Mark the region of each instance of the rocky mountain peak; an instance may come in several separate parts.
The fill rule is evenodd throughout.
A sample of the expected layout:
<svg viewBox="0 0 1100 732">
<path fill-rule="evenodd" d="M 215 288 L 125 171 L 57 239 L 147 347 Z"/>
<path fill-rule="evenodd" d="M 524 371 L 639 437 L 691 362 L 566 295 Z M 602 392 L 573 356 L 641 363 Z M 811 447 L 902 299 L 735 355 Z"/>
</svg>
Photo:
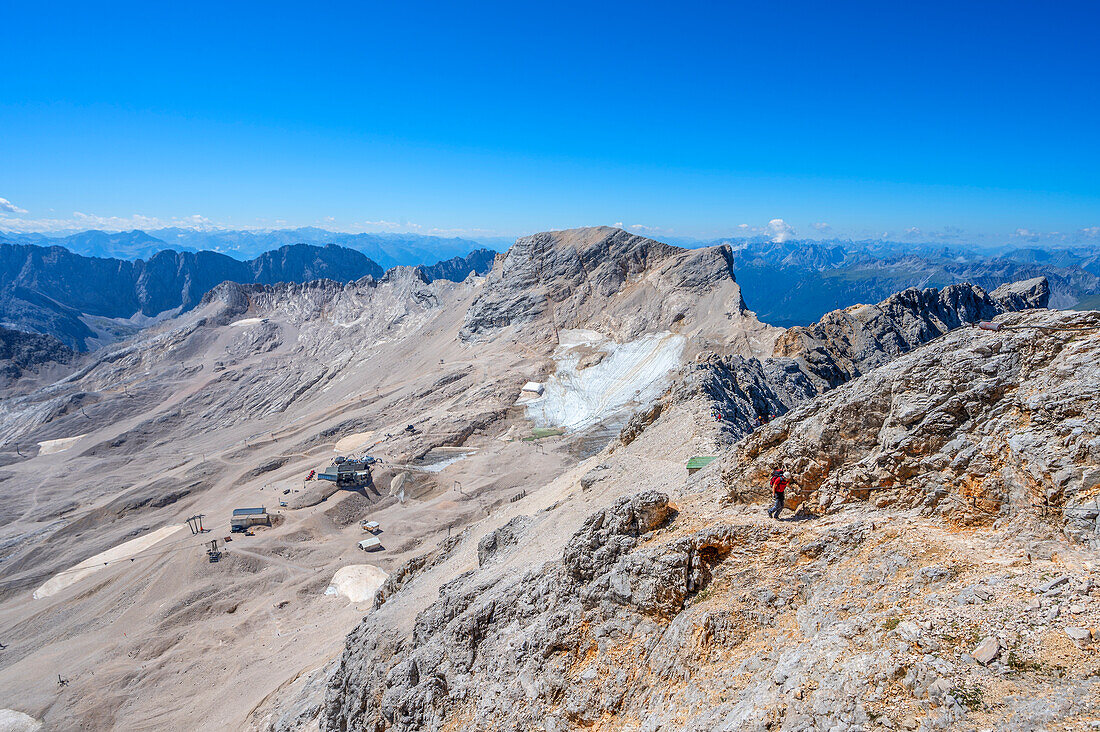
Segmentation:
<svg viewBox="0 0 1100 732">
<path fill-rule="evenodd" d="M 521 334 L 528 329 L 537 336 L 546 334 L 547 330 L 522 328 L 538 321 L 552 330 L 585 327 L 625 341 L 645 333 L 672 330 L 719 344 L 737 343 L 740 350 L 751 351 L 764 341 L 770 344 L 775 335 L 748 313 L 733 271 L 733 255 L 727 244 L 688 251 L 608 226 L 539 233 L 518 239 L 515 245 L 496 260 L 481 292 L 466 314 L 461 336 L 468 340 L 487 336 L 503 328 L 517 327 Z"/>
</svg>

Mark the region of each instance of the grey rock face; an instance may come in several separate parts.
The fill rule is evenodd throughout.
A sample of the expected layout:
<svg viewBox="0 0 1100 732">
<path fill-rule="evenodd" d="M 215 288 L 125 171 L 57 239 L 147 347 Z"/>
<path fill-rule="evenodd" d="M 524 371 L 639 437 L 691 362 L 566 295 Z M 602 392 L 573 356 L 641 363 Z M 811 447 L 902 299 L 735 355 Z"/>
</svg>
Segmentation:
<svg viewBox="0 0 1100 732">
<path fill-rule="evenodd" d="M 489 533 L 479 541 L 477 549 L 478 561 L 479 566 L 483 566 L 493 558 L 505 553 L 520 542 L 531 521 L 530 516 L 518 516 L 500 528 Z"/>
<path fill-rule="evenodd" d="M 670 669 L 678 663 L 674 649 L 683 630 L 668 623 L 683 611 L 685 600 L 705 587 L 711 571 L 737 546 L 755 546 L 770 535 L 769 529 L 751 525 L 713 527 L 666 544 L 647 543 L 647 536 L 673 518 L 667 495 L 651 491 L 628 497 L 592 515 L 572 537 L 561 558 L 519 577 L 511 575 L 494 580 L 470 572 L 441 587 L 439 600 L 417 616 L 415 628 L 407 642 L 370 628 L 370 618 L 349 637 L 348 646 L 329 682 L 321 729 L 436 730 L 462 719 L 467 729 L 529 729 L 548 720 L 564 728 L 593 721 L 602 714 L 630 707 L 623 671 L 605 673 L 613 659 L 603 658 L 599 672 L 581 674 L 584 684 L 573 684 L 570 670 L 586 656 L 590 643 L 603 647 L 623 642 L 638 631 L 653 631 L 653 663 Z M 705 622 L 709 637 L 737 637 L 736 624 L 718 614 Z M 662 631 L 673 635 L 663 643 L 658 640 Z"/>
<path fill-rule="evenodd" d="M 482 248 L 472 251 L 464 257 L 456 257 L 430 265 L 425 265 L 418 267 L 429 282 L 438 279 L 444 279 L 456 282 L 463 282 L 470 274 L 485 275 L 491 268 L 497 255 L 494 251 Z"/>
<path fill-rule="evenodd" d="M 18 378 L 27 372 L 34 372 L 44 365 L 52 363 L 70 363 L 77 356 L 71 349 L 52 336 L 41 335 L 14 330 L 0 326 L 0 381 Z"/>
<path fill-rule="evenodd" d="M 1031 309 L 1045 308 L 1049 305 L 1051 294 L 1050 285 L 1046 277 L 1037 277 L 999 286 L 990 293 L 990 297 L 1005 311 L 1017 311 Z"/>
<path fill-rule="evenodd" d="M 589 517 L 568 543 L 561 559 L 522 574 L 491 575 L 482 570 L 461 575 L 441 589 L 439 600 L 419 614 L 411 637 L 400 638 L 369 616 L 353 634 L 331 678 L 320 722 L 324 730 L 573 729 L 609 720 L 646 719 L 645 729 L 766 729 L 769 709 L 787 706 L 786 729 L 848 729 L 870 721 L 861 701 L 870 680 L 896 678 L 907 670 L 897 652 L 884 642 L 875 654 L 851 651 L 847 642 L 870 631 L 870 619 L 830 609 L 835 602 L 844 608 L 849 575 L 836 568 L 861 549 L 866 531 L 861 525 L 837 526 L 806 552 L 796 574 L 776 548 L 788 545 L 782 526 L 747 523 L 719 525 L 677 535 L 665 496 L 651 492 L 625 498 Z M 752 632 L 792 623 L 806 639 L 787 648 L 739 649 Z M 914 695 L 939 694 L 938 673 L 920 662 L 909 670 Z M 709 603 L 704 594 L 720 574 L 730 600 Z M 699 664 L 706 664 L 719 678 L 694 676 Z M 898 567 L 886 560 L 877 572 L 890 577 Z M 728 699 L 721 691 L 728 683 L 740 689 Z"/>
<path fill-rule="evenodd" d="M 460 337 L 469 340 L 488 336 L 503 328 L 543 321 L 550 328 L 591 328 L 624 341 L 645 333 L 674 329 L 726 341 L 743 329 L 762 336 L 772 332 L 747 312 L 732 270 L 732 253 L 727 245 L 688 251 L 607 226 L 545 233 L 520 238 L 508 252 L 500 256 L 466 315 Z"/>
<path fill-rule="evenodd" d="M 999 288 L 997 298 L 986 294 L 981 288 L 963 284 L 940 289 L 905 290 L 874 306 L 861 306 L 831 313 L 814 325 L 789 329 L 777 340 L 774 358 L 761 359 L 710 354 L 683 369 L 669 397 L 675 401 L 702 395 L 722 417 L 722 431 L 728 445 L 745 436 L 770 417 L 782 415 L 811 398 L 851 380 L 961 326 L 996 317 L 1004 312 L 1045 306 L 1050 291 L 1043 277 Z M 623 444 L 634 437 L 624 429 Z"/>
<path fill-rule="evenodd" d="M 685 400 L 701 394 L 722 417 L 722 428 L 730 443 L 750 433 L 758 426 L 757 418 L 767 420 L 771 415 L 783 415 L 796 405 L 819 394 L 819 385 L 805 373 L 798 362 L 789 358 L 771 358 L 763 360 L 738 356 L 720 356 L 712 354 L 683 369 L 681 376 L 673 386 L 670 395 L 671 400 Z"/>
<path fill-rule="evenodd" d="M 377 610 L 392 596 L 415 577 L 418 573 L 427 570 L 448 558 L 456 547 L 469 535 L 468 527 L 461 532 L 445 539 L 437 549 L 410 559 L 391 573 L 387 577 L 376 593 L 374 599 L 373 608 Z"/>
<path fill-rule="evenodd" d="M 578 581 L 589 581 L 598 573 L 605 570 L 621 556 L 636 546 L 637 537 L 661 525 L 671 514 L 667 496 L 652 490 L 630 498 L 623 498 L 611 507 L 590 516 L 568 545 L 563 555 L 563 564 L 571 576 Z"/>
<path fill-rule="evenodd" d="M 978 287 L 966 284 L 952 285 L 939 290 L 913 288 L 900 292 L 873 306 L 859 306 L 830 313 L 812 326 L 789 329 L 777 343 L 775 355 L 797 358 L 806 373 L 824 386 L 834 387 L 846 382 L 960 326 L 991 319 L 1005 312 L 1045 306 L 1050 292 L 1045 280 L 1040 278 L 1000 288 L 1001 296 L 993 298 Z"/>
<path fill-rule="evenodd" d="M 631 556 L 643 536 L 666 523 L 673 515 L 666 495 L 652 491 L 623 499 L 589 517 L 568 543 L 562 559 L 519 577 L 506 577 L 496 583 L 465 574 L 440 589 L 440 599 L 417 617 L 410 643 L 368 631 L 364 625 L 349 638 L 347 649 L 329 685 L 323 722 L 326 729 L 439 729 L 457 707 L 471 705 L 477 709 L 475 728 L 495 728 L 493 720 L 507 719 L 526 727 L 538 720 L 568 692 L 563 670 L 581 644 L 578 635 L 589 622 L 608 623 L 608 633 L 620 622 L 639 622 L 644 614 L 663 615 L 681 610 L 690 582 L 701 583 L 707 562 L 738 536 L 738 529 L 728 529 Z M 578 698 L 570 706 L 583 717 L 623 702 L 620 688 L 617 702 L 613 694 L 589 709 Z"/>
</svg>

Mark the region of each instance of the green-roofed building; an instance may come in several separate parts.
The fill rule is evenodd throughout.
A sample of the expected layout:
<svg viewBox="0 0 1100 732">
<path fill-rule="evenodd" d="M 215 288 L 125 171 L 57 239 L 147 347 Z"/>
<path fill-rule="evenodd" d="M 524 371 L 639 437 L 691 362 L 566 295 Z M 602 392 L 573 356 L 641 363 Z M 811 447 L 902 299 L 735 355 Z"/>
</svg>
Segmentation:
<svg viewBox="0 0 1100 732">
<path fill-rule="evenodd" d="M 692 456 L 687 462 L 686 466 L 689 474 L 693 473 L 709 464 L 717 458 L 717 456 Z"/>
</svg>

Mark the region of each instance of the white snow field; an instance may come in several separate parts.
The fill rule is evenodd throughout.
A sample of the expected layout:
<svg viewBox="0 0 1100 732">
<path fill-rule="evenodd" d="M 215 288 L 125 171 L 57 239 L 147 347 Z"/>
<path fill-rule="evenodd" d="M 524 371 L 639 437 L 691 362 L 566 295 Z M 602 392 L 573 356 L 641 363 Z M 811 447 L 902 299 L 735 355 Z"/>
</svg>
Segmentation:
<svg viewBox="0 0 1100 732">
<path fill-rule="evenodd" d="M 243 319 L 230 323 L 230 327 L 244 327 L 259 324 L 265 322 L 266 318 L 254 317 Z"/>
<path fill-rule="evenodd" d="M 33 599 L 42 599 L 53 595 L 87 576 L 96 572 L 113 562 L 117 562 L 135 555 L 151 547 L 172 534 L 182 529 L 183 525 L 164 527 L 116 546 L 87 559 L 71 568 L 60 572 L 48 580 L 33 593 Z"/>
<path fill-rule="evenodd" d="M 42 728 L 43 723 L 24 713 L 9 709 L 0 709 L 0 732 L 34 732 Z"/>
<path fill-rule="evenodd" d="M 383 570 L 373 565 L 364 564 L 362 565 L 348 565 L 337 570 L 324 594 L 331 595 L 342 595 L 353 603 L 371 602 L 378 589 L 389 575 Z"/>
<path fill-rule="evenodd" d="M 39 442 L 39 454 L 44 455 L 55 454 L 61 452 L 70 448 L 87 434 L 81 434 L 73 437 L 53 439 Z"/>
<path fill-rule="evenodd" d="M 658 398 L 666 385 L 668 375 L 681 364 L 686 337 L 666 332 L 647 335 L 620 345 L 593 331 L 573 331 L 563 330 L 560 335 L 560 345 L 553 355 L 558 367 L 546 382 L 543 395 L 526 403 L 527 417 L 538 427 L 560 427 L 570 431 L 578 431 L 603 423 L 623 421 L 637 408 Z M 584 366 L 581 361 L 588 354 L 603 352 L 602 358 L 592 365 Z"/>
</svg>

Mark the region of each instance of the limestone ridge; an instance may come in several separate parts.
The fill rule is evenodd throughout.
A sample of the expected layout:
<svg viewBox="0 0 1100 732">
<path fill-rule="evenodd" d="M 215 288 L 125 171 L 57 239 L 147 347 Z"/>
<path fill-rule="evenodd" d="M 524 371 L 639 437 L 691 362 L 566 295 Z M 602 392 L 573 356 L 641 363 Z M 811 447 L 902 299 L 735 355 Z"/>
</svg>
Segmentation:
<svg viewBox="0 0 1100 732">
<path fill-rule="evenodd" d="M 754 430 L 758 416 L 781 415 L 804 401 L 847 382 L 957 328 L 1019 309 L 1044 308 L 1050 295 L 1046 279 L 1040 278 L 1004 286 L 990 295 L 974 285 L 953 285 L 940 289 L 907 289 L 875 305 L 865 305 L 832 312 L 811 326 L 790 328 L 777 341 L 773 357 L 762 359 L 706 354 L 689 366 L 668 397 L 682 401 L 701 393 L 723 417 L 722 431 L 730 443 Z"/>
<path fill-rule="evenodd" d="M 400 642 L 394 633 L 371 633 L 366 623 L 349 638 L 348 648 L 329 681 L 323 729 L 374 729 L 417 730 L 442 728 L 449 714 L 468 703 L 476 706 L 469 729 L 536 728 L 540 722 L 589 723 L 629 702 L 621 679 L 610 676 L 598 695 L 568 683 L 569 668 L 583 659 L 588 625 L 642 624 L 654 631 L 683 609 L 685 600 L 706 585 L 706 564 L 747 539 L 768 534 L 749 527 L 728 527 L 645 553 L 637 548 L 675 516 L 666 495 L 652 490 L 621 499 L 589 517 L 568 542 L 563 557 L 515 578 L 454 583 L 441 589 L 440 599 L 418 615 L 411 642 Z M 512 628 L 523 628 L 523 648 L 512 647 Z M 710 559 L 692 560 L 702 553 Z"/>
<path fill-rule="evenodd" d="M 544 329 L 523 328 L 537 322 L 550 327 L 592 329 L 624 341 L 648 332 L 671 330 L 718 344 L 740 343 L 748 352 L 772 341 L 779 330 L 760 324 L 746 306 L 734 276 L 732 251 L 725 245 L 687 251 L 615 228 L 599 227 L 542 233 L 520 238 L 508 252 L 498 257 L 480 293 L 467 312 L 460 337 L 469 340 L 488 337 L 501 329 L 514 328 L 518 334 L 546 334 Z"/>
<path fill-rule="evenodd" d="M 785 417 L 752 434 L 722 461 L 722 482 L 734 497 L 760 483 L 776 463 L 785 466 L 797 488 L 796 500 L 819 512 L 844 501 L 871 501 L 877 506 L 901 506 L 975 522 L 1033 512 L 1036 506 L 1050 506 L 1064 512 L 1067 536 L 1098 546 L 1096 493 L 1100 486 L 1100 342 L 1094 331 L 1038 330 L 1035 326 L 1069 329 L 1100 325 L 1098 313 L 1039 312 L 1004 315 L 998 322 L 1023 328 L 992 333 L 975 329 L 960 329 L 838 388 L 826 397 L 802 404 Z"/>
<path fill-rule="evenodd" d="M 0 411 L 0 440 L 22 439 L 36 430 L 74 430 L 57 416 L 72 411 L 71 401 L 80 398 L 88 416 L 80 430 L 117 420 L 120 415 L 149 407 L 138 399 L 112 397 L 127 389 L 134 393 L 147 387 L 146 370 L 162 369 L 179 377 L 191 371 L 182 363 L 209 348 L 213 339 L 224 336 L 216 382 L 186 405 L 179 423 L 170 426 L 181 436 L 193 435 L 212 425 L 224 426 L 287 409 L 290 405 L 306 401 L 354 367 L 357 360 L 383 343 L 417 337 L 423 324 L 438 313 L 450 296 L 462 297 L 468 286 L 440 279 L 429 284 L 416 267 L 395 267 L 379 280 L 369 276 L 348 284 L 328 280 L 268 285 L 224 282 L 209 291 L 194 310 L 143 331 L 128 340 L 73 359 L 76 371 L 35 393 L 5 400 Z M 138 425 L 137 432 L 148 430 L 159 439 L 170 439 L 168 425 Z M 258 360 L 237 373 L 223 372 L 224 364 L 254 358 Z"/>
<path fill-rule="evenodd" d="M 810 377 L 828 387 L 834 387 L 889 361 L 916 347 L 963 325 L 991 319 L 1004 312 L 1047 307 L 1050 291 L 1045 277 L 1004 286 L 990 295 L 980 288 L 969 284 L 952 285 L 939 290 L 911 288 L 898 293 L 875 305 L 854 307 L 829 313 L 812 326 L 790 328 L 777 342 L 775 356 L 797 358 Z"/>
</svg>

